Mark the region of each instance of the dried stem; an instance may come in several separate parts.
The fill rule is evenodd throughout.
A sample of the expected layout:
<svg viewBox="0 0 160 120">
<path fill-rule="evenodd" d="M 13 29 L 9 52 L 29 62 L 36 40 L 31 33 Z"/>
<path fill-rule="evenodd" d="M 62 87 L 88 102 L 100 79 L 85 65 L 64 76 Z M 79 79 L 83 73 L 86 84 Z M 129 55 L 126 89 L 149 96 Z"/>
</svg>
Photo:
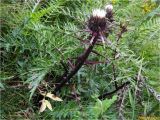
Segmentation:
<svg viewBox="0 0 160 120">
<path fill-rule="evenodd" d="M 121 38 L 123 33 L 127 32 L 126 26 L 121 24 L 120 25 L 120 29 L 121 27 L 120 33 L 119 31 L 118 36 L 116 40 L 116 45 L 114 50 L 113 51 L 113 60 L 116 61 L 117 58 L 116 57 L 117 53 L 118 55 L 117 48 L 119 44 L 120 38 Z M 116 67 L 114 63 L 114 62 L 112 62 L 112 66 L 113 78 L 115 86 L 116 90 L 118 86 L 116 80 Z"/>
<path fill-rule="evenodd" d="M 125 85 L 123 88 L 123 89 L 120 90 L 118 94 L 117 106 L 118 114 L 118 120 L 125 120 L 124 113 L 124 107 L 126 94 L 128 90 L 129 86 Z"/>
<path fill-rule="evenodd" d="M 115 93 L 119 90 L 123 88 L 125 86 L 131 83 L 128 81 L 124 83 L 120 86 L 116 88 L 118 89 L 115 89 L 115 90 L 111 92 L 107 92 L 99 96 L 98 98 L 102 100 L 109 96 L 110 95 L 114 94 Z"/>
<path fill-rule="evenodd" d="M 84 53 L 78 57 L 77 62 L 75 63 L 77 63 L 74 68 L 75 69 L 72 69 L 70 73 L 68 75 L 64 76 L 63 77 L 61 83 L 55 88 L 54 93 L 55 93 L 61 89 L 65 83 L 69 81 L 78 71 L 83 65 L 86 60 L 91 52 L 92 52 L 92 50 L 97 40 L 98 40 L 99 34 L 98 34 L 94 36 L 93 35 L 91 39 L 93 39 L 92 43 L 89 45 L 88 49 L 86 49 Z"/>
</svg>

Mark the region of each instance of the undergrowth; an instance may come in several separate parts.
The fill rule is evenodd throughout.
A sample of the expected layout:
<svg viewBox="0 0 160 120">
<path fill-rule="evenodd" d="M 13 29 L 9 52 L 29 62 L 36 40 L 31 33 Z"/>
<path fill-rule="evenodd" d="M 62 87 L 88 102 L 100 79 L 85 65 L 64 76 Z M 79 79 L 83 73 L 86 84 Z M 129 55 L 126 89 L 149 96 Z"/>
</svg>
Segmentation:
<svg viewBox="0 0 160 120">
<path fill-rule="evenodd" d="M 98 0 L 31 0 L 25 1 L 11 0 L 1 0 L 1 19 L 1 43 L 0 48 L 1 66 L 0 90 L 1 94 L 0 99 L 0 108 L 1 119 L 22 119 L 26 118 L 31 119 L 70 119 L 77 120 L 86 119 L 90 120 L 95 119 L 109 120 L 122 119 L 137 119 L 141 116 L 148 116 L 159 117 L 160 87 L 160 40 L 160 8 L 158 0 L 153 1 L 149 0 Z M 92 12 L 96 8 L 103 8 L 110 3 L 113 5 L 115 24 L 125 26 L 127 30 L 120 38 L 117 44 L 117 37 L 122 29 L 114 27 L 107 39 L 112 45 L 107 44 L 94 46 L 94 50 L 98 53 L 91 53 L 88 59 L 90 61 L 97 61 L 102 63 L 96 63 L 83 65 L 82 67 L 70 81 L 66 83 L 56 95 L 64 101 L 58 102 L 47 98 L 53 107 L 52 111 L 48 109 L 39 114 L 40 105 L 40 101 L 43 97 L 40 91 L 53 92 L 56 87 L 63 79 L 59 79 L 65 71 L 63 63 L 68 66 L 70 61 L 74 64 L 78 56 L 84 52 L 88 45 L 81 40 L 87 41 L 89 34 L 85 31 L 88 20 Z M 130 82 L 112 94 L 103 96 L 104 94 L 115 90 L 115 83 L 119 86 Z M 104 97 L 104 99 L 100 99 L 100 96 Z"/>
</svg>

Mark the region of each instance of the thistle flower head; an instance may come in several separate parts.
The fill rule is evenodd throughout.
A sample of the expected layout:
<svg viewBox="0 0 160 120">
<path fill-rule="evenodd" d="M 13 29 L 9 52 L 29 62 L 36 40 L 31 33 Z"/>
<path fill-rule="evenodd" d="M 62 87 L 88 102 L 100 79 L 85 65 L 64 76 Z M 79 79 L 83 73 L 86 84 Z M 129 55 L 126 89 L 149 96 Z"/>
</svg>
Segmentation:
<svg viewBox="0 0 160 120">
<path fill-rule="evenodd" d="M 96 10 L 93 10 L 91 17 L 89 19 L 88 23 L 88 27 L 92 32 L 96 32 L 96 33 L 104 31 L 106 27 L 106 17 L 105 19 L 106 15 L 106 12 L 104 10 L 98 9 L 94 9 Z"/>
<path fill-rule="evenodd" d="M 112 23 L 114 21 L 113 17 L 113 13 L 112 9 L 113 11 L 113 6 L 110 4 L 109 4 L 105 6 L 106 13 L 106 17 L 108 20 L 108 21 Z"/>
<path fill-rule="evenodd" d="M 105 6 L 105 10 L 108 12 L 111 12 L 113 10 L 113 6 L 110 4 L 109 4 Z"/>
<path fill-rule="evenodd" d="M 92 16 L 95 17 L 104 18 L 106 14 L 106 12 L 104 10 L 96 9 L 94 11 L 93 9 Z"/>
</svg>

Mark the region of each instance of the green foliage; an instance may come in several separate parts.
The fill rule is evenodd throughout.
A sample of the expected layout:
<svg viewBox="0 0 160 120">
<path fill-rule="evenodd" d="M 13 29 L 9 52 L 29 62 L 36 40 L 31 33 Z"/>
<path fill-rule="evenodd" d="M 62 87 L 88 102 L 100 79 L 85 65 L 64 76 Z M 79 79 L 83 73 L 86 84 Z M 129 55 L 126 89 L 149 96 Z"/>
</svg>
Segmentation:
<svg viewBox="0 0 160 120">
<path fill-rule="evenodd" d="M 90 119 L 95 119 L 96 118 L 97 120 L 100 115 L 104 115 L 103 114 L 115 101 L 117 97 L 118 96 L 113 96 L 113 98 L 111 99 L 106 99 L 102 101 L 98 99 L 97 100 L 97 101 L 94 107 L 89 109 L 91 110 L 90 111 L 92 112 L 89 112 L 93 115 L 91 116 L 95 116 L 94 117 Z"/>
<path fill-rule="evenodd" d="M 160 37 L 159 31 L 160 17 L 159 18 L 160 7 L 158 2 L 135 0 L 131 1 L 111 0 L 49 0 L 38 2 L 38 0 L 28 0 L 27 2 L 15 0 L 9 1 L 7 0 L 0 3 L 1 7 L 0 10 L 1 14 L 0 18 L 1 24 L 0 52 L 1 64 L 0 90 L 1 94 L 0 101 L 1 108 L 0 113 L 3 117 L 3 119 L 22 119 L 26 118 L 31 119 L 71 119 L 75 120 L 80 119 L 117 119 L 118 114 L 116 106 L 117 106 L 117 94 L 110 99 L 106 99 L 101 101 L 96 98 L 91 97 L 100 95 L 107 91 L 109 92 L 115 90 L 114 82 L 117 81 L 118 85 L 127 81 L 131 82 L 130 86 L 126 92 L 126 96 L 122 105 L 125 107 L 122 111 L 126 119 L 135 119 L 139 116 L 158 116 L 160 111 L 158 110 L 159 103 L 151 93 L 144 86 L 141 90 L 142 94 L 140 95 L 141 101 L 140 103 L 136 101 L 138 96 L 134 95 L 138 85 L 135 79 L 138 73 L 146 78 L 145 84 L 151 86 L 155 91 L 160 92 L 160 83 L 159 79 L 160 65 L 160 49 L 159 45 Z M 86 46 L 80 42 L 77 38 L 87 39 L 88 35 L 84 30 L 86 26 L 86 22 L 93 9 L 98 8 L 102 8 L 109 2 L 113 3 L 116 24 L 127 24 L 127 32 L 123 34 L 118 46 L 116 44 L 117 34 L 120 28 L 116 28 L 108 38 L 112 43 L 111 47 L 107 45 L 104 47 L 96 45 L 95 50 L 105 57 L 93 55 L 92 53 L 89 57 L 89 60 L 100 61 L 107 61 L 107 64 L 99 64 L 92 66 L 83 66 L 67 85 L 57 94 L 63 99 L 62 103 L 52 102 L 53 111 L 45 110 L 44 113 L 38 114 L 39 105 L 38 107 L 35 103 L 40 103 L 34 100 L 39 94 L 39 89 L 49 92 L 53 90 L 58 79 L 64 72 L 64 69 L 60 62 L 68 63 L 68 58 L 75 58 L 84 52 Z M 113 50 L 115 45 L 120 57 L 115 60 L 113 56 Z M 116 79 L 113 78 L 113 63 L 115 66 Z M 78 98 L 71 97 L 73 92 L 76 93 Z M 150 5 L 153 7 L 148 7 Z"/>
</svg>

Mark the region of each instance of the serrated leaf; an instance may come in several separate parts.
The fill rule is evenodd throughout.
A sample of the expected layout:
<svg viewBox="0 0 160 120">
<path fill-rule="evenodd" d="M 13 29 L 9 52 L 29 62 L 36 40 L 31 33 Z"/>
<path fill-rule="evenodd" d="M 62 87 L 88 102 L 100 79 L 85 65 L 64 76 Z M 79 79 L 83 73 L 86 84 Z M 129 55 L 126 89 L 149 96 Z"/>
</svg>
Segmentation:
<svg viewBox="0 0 160 120">
<path fill-rule="evenodd" d="M 50 102 L 47 100 L 45 100 L 45 103 L 48 108 L 52 111 L 52 107 Z"/>
<path fill-rule="evenodd" d="M 47 104 L 46 103 L 44 98 L 41 102 L 42 102 L 39 112 L 41 113 L 42 112 L 46 109 Z"/>
<path fill-rule="evenodd" d="M 106 99 L 102 101 L 98 99 L 97 100 L 96 104 L 95 105 L 92 109 L 92 112 L 97 119 L 101 114 L 102 114 L 114 103 L 117 98 L 116 94 L 115 96 L 112 97 L 112 99 L 107 99 L 106 97 Z"/>
<path fill-rule="evenodd" d="M 38 86 L 45 76 L 47 72 L 47 70 L 43 70 L 45 71 L 40 71 L 37 73 L 32 74 L 34 73 L 32 73 L 30 74 L 31 78 L 30 76 L 26 82 L 27 83 L 31 84 L 29 86 L 31 90 L 30 91 L 31 94 L 30 95 L 29 99 L 30 101 L 34 93 Z"/>
</svg>

